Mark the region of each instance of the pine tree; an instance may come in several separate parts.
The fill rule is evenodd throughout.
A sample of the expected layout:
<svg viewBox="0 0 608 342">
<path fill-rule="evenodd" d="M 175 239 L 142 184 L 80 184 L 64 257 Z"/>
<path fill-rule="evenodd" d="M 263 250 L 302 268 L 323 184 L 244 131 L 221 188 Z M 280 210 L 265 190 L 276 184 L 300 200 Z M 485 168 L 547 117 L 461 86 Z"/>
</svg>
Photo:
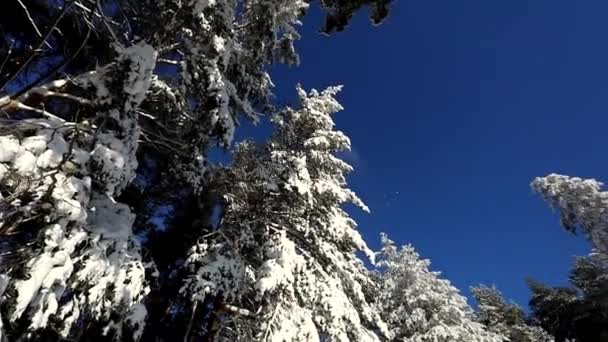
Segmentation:
<svg viewBox="0 0 608 342">
<path fill-rule="evenodd" d="M 389 328 L 391 341 L 426 342 L 471 342 L 475 341 L 484 342 L 501 342 L 505 340 L 504 336 L 487 331 L 483 326 L 473 320 L 473 311 L 459 292 L 449 281 L 439 277 L 439 272 L 429 271 L 430 261 L 421 258 L 410 244 L 398 249 L 386 235 L 382 235 L 382 246 L 377 265 L 380 269 L 377 282 L 378 286 L 376 300 L 376 306 Z"/>
<path fill-rule="evenodd" d="M 334 130 L 331 114 L 342 109 L 334 96 L 340 88 L 330 88 L 320 93 L 313 90 L 308 94 L 298 88 L 302 108 L 296 110 L 288 108 L 276 117 L 277 132 L 266 145 L 259 146 L 252 143 L 241 143 L 236 150 L 234 164 L 218 181 L 226 188 L 224 208 L 221 224 L 210 243 L 199 245 L 189 259 L 194 273 L 183 290 L 195 301 L 203 302 L 209 296 L 222 297 L 222 303 L 216 304 L 214 310 L 222 326 L 215 333 L 215 340 L 272 341 L 378 341 L 384 330 L 383 325 L 368 301 L 371 280 L 369 272 L 355 254 L 358 250 L 372 255 L 356 229 L 356 224 L 340 206 L 345 203 L 353 203 L 363 209 L 368 209 L 355 194 L 346 187 L 345 174 L 351 170 L 350 166 L 336 157 L 335 153 L 349 148 L 351 142 L 343 133 Z"/>
<path fill-rule="evenodd" d="M 531 320 L 518 305 L 506 303 L 501 293 L 494 287 L 481 286 L 470 288 L 477 303 L 478 309 L 476 314 L 478 322 L 484 325 L 488 330 L 507 337 L 509 342 L 552 342 L 553 338 L 540 327 L 531 324 Z"/>
</svg>

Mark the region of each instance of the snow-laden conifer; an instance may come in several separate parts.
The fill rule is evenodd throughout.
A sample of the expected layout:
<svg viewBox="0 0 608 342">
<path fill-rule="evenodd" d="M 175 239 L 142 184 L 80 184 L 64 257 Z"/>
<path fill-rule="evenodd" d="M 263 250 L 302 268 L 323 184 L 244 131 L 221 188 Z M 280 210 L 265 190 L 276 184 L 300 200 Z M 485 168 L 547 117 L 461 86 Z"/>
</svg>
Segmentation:
<svg viewBox="0 0 608 342">
<path fill-rule="evenodd" d="M 562 225 L 568 231 L 573 232 L 582 231 L 589 242 L 592 250 L 589 255 L 576 258 L 570 274 L 571 283 L 578 289 L 560 287 L 552 288 L 533 281 L 529 281 L 533 295 L 530 303 L 534 315 L 545 329 L 555 336 L 555 341 L 563 341 L 567 339 L 578 341 L 602 340 L 608 338 L 608 259 L 608 192 L 601 190 L 604 184 L 594 179 L 584 179 L 555 174 L 551 174 L 545 177 L 536 178 L 531 185 L 533 190 L 538 193 L 555 209 L 559 211 Z"/>
<path fill-rule="evenodd" d="M 553 342 L 553 338 L 544 330 L 539 326 L 531 324 L 530 320 L 518 305 L 506 303 L 499 290 L 494 287 L 478 286 L 470 289 L 477 303 L 478 309 L 476 314 L 477 321 L 481 323 L 490 331 L 506 336 L 509 342 Z"/>
<path fill-rule="evenodd" d="M 224 211 L 220 226 L 208 243 L 197 246 L 189 258 L 193 273 L 183 290 L 194 301 L 202 301 L 209 296 L 222 297 L 221 303 L 216 303 L 214 309 L 218 317 L 217 328 L 200 333 L 215 335 L 216 340 L 272 341 L 379 341 L 386 331 L 374 309 L 369 303 L 371 284 L 370 274 L 355 253 L 360 251 L 373 256 L 356 229 L 356 224 L 340 206 L 351 202 L 367 211 L 366 205 L 347 187 L 345 176 L 352 168 L 334 154 L 350 148 L 350 140 L 341 132 L 335 130 L 331 114 L 343 109 L 334 97 L 339 88 L 335 87 L 322 92 L 298 90 L 301 104 L 299 109 L 288 108 L 275 118 L 277 130 L 268 143 L 261 145 L 245 142 L 236 148 L 234 164 L 217 180 L 225 188 Z"/>
<path fill-rule="evenodd" d="M 555 174 L 537 178 L 531 184 L 533 190 L 538 193 L 554 208 L 560 212 L 561 222 L 565 229 L 574 232 L 578 229 L 582 229 L 595 251 L 604 254 L 608 254 L 608 192 L 602 191 L 603 183 L 593 179 L 584 179 Z"/>
<path fill-rule="evenodd" d="M 66 119 L 43 111 L 41 118 L 24 119 L 5 129 L 9 133 L 0 137 L 0 175 L 3 192 L 0 202 L 0 229 L 4 235 L 27 234 L 27 229 L 40 229 L 31 244 L 24 246 L 8 246 L 9 253 L 2 256 L 3 289 L 1 303 L 5 329 L 10 339 L 25 338 L 34 339 L 41 330 L 50 329 L 65 337 L 80 334 L 82 321 L 94 322 L 102 334 L 119 339 L 126 327 L 136 338 L 143 328 L 146 312 L 140 301 L 148 291 L 139 245 L 132 232 L 134 215 L 128 206 L 117 202 L 115 198 L 134 177 L 137 164 L 136 155 L 139 133 L 136 110 L 148 88 L 155 63 L 156 51 L 148 45 L 142 43 L 126 48 L 118 47 L 115 62 L 71 80 L 56 81 L 50 85 L 60 88 L 69 83 L 90 98 L 80 98 L 96 111 L 95 116 L 87 118 L 90 112 L 74 113 Z M 112 122 L 107 127 L 101 122 Z"/>
<path fill-rule="evenodd" d="M 375 301 L 377 309 L 388 326 L 390 334 L 390 341 L 401 342 L 502 342 L 506 340 L 504 336 L 487 331 L 483 325 L 475 321 L 473 311 L 467 303 L 466 298 L 447 280 L 440 278 L 440 273 L 429 270 L 430 260 L 422 259 L 412 246 L 408 245 L 398 249 L 386 235 L 382 235 L 382 248 L 378 255 L 377 265 L 379 269 Z"/>
<path fill-rule="evenodd" d="M 0 14 L 3 19 L 10 12 L 28 13 L 29 19 L 2 29 L 4 55 L 0 80 L 0 195 L 0 334 L 13 339 L 145 339 L 173 340 L 182 336 L 184 306 L 175 297 L 189 247 L 211 245 L 209 217 L 217 194 L 226 193 L 213 182 L 226 178 L 213 176 L 207 154 L 215 144 L 229 147 L 240 117 L 255 121 L 261 112 L 274 114 L 270 66 L 275 63 L 298 64 L 294 42 L 300 38 L 297 29 L 310 4 L 302 0 L 157 0 L 57 1 L 27 0 Z M 375 23 L 386 16 L 389 0 L 356 2 L 324 1 L 320 4 L 343 28 L 356 10 L 366 4 L 373 4 Z M 270 256 L 274 253 L 277 235 L 264 242 Z M 228 312 L 236 308 L 226 304 Z M 248 260 L 248 253 L 238 256 Z M 142 255 L 152 262 L 142 262 Z"/>
</svg>

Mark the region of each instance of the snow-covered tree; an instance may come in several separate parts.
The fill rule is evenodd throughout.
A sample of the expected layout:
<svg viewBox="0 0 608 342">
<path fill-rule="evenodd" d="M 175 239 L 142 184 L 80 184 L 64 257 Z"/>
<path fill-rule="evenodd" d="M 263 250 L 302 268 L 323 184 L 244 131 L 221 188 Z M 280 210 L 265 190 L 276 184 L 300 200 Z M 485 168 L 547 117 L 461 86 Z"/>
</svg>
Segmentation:
<svg viewBox="0 0 608 342">
<path fill-rule="evenodd" d="M 576 258 L 571 272 L 570 279 L 573 285 L 580 289 L 586 298 L 605 307 L 608 311 L 608 262 L 607 255 L 599 253 L 593 253 L 588 256 Z"/>
<path fill-rule="evenodd" d="M 506 303 L 501 293 L 495 287 L 479 286 L 470 289 L 477 303 L 478 309 L 476 315 L 477 321 L 483 324 L 488 330 L 507 337 L 509 342 L 552 342 L 553 338 L 544 330 L 541 327 L 530 324 L 530 320 L 519 306 L 515 304 Z"/>
<path fill-rule="evenodd" d="M 302 108 L 283 110 L 275 119 L 277 131 L 267 144 L 242 143 L 237 147 L 233 166 L 225 171 L 217 181 L 225 188 L 224 211 L 220 226 L 208 243 L 198 245 L 189 258 L 193 273 L 183 290 L 194 302 L 202 302 L 210 296 L 223 298 L 214 308 L 220 325 L 214 330 L 200 333 L 215 334 L 215 340 L 273 341 L 378 341 L 385 332 L 384 326 L 368 301 L 371 284 L 370 274 L 355 254 L 359 251 L 372 255 L 356 229 L 356 224 L 340 206 L 351 202 L 367 211 L 367 206 L 346 186 L 345 175 L 352 169 L 348 164 L 336 157 L 335 153 L 349 148 L 351 142 L 343 133 L 335 130 L 331 115 L 342 108 L 334 98 L 339 88 L 330 88 L 320 93 L 314 90 L 308 93 L 298 89 Z M 217 314 L 223 309 L 224 315 Z"/>
<path fill-rule="evenodd" d="M 40 330 L 51 329 L 63 337 L 77 335 L 83 331 L 79 323 L 86 319 L 94 322 L 101 333 L 119 338 L 126 327 L 136 337 L 142 332 L 146 310 L 141 303 L 148 290 L 138 241 L 133 236 L 132 226 L 134 215 L 128 207 L 113 200 L 135 176 L 137 147 L 139 134 L 136 110 L 148 88 L 155 63 L 156 53 L 150 46 L 142 43 L 127 48 L 117 47 L 114 62 L 73 79 L 57 80 L 43 87 L 32 89 L 22 95 L 17 109 L 35 113 L 41 117 L 23 118 L 3 127 L 4 133 L 0 138 L 0 180 L 2 185 L 0 227 L 3 237 L 15 234 L 36 234 L 33 244 L 20 247 L 7 245 L 8 255 L 2 255 L 2 273 L 6 283 L 1 301 L 5 330 L 10 339 L 35 338 Z M 36 92 L 49 96 L 67 97 L 88 107 L 60 117 L 43 109 L 37 109 L 24 104 Z M 61 93 L 62 88 L 70 86 L 81 88 L 84 98 Z M 12 244 L 10 239 L 2 243 Z"/>
<path fill-rule="evenodd" d="M 377 309 L 388 326 L 391 337 L 389 341 L 426 342 L 503 342 L 506 337 L 486 330 L 484 326 L 474 320 L 474 314 L 472 308 L 468 305 L 465 297 L 447 280 L 440 278 L 440 274 L 429 269 L 430 264 L 428 260 L 422 259 L 412 246 L 408 245 L 398 249 L 386 235 L 382 235 L 382 248 L 378 255 L 377 265 L 379 269 L 375 301 Z"/>
<path fill-rule="evenodd" d="M 603 183 L 593 179 L 584 179 L 554 174 L 541 178 L 536 178 L 531 185 L 534 191 L 538 193 L 554 208 L 560 211 L 562 225 L 567 230 L 575 233 L 577 229 L 583 230 L 593 249 L 599 253 L 608 255 L 608 192 L 601 190 Z"/>
<path fill-rule="evenodd" d="M 557 342 L 562 342 L 567 340 L 579 342 L 608 340 L 608 288 L 608 214 L 608 192 L 602 191 L 603 183 L 593 179 L 588 179 L 552 174 L 545 177 L 535 179 L 531 185 L 534 191 L 538 193 L 554 208 L 559 210 L 562 224 L 566 230 L 574 233 L 578 230 L 582 230 L 593 250 L 588 256 L 577 257 L 571 271 L 570 279 L 575 288 L 552 288 L 533 281 L 530 282 L 533 296 L 530 303 L 534 314 L 544 328 L 554 335 Z"/>
<path fill-rule="evenodd" d="M 177 295 L 184 258 L 197 240 L 206 241 L 212 226 L 210 216 L 217 197 L 224 189 L 214 188 L 207 156 L 212 145 L 229 146 L 240 116 L 256 121 L 259 112 L 273 113 L 272 82 L 268 70 L 272 63 L 298 64 L 294 43 L 299 37 L 297 26 L 310 5 L 304 0 L 238 0 L 218 1 L 196 0 L 115 0 L 93 1 L 69 0 L 21 0 L 2 5 L 0 39 L 0 298 L 0 335 L 15 339 L 108 339 L 123 340 L 147 338 L 174 340 L 173 336 L 163 335 L 163 330 L 183 337 Z M 319 5 L 340 22 L 326 31 L 342 29 L 356 10 L 369 3 L 375 23 L 384 18 L 390 1 L 322 1 Z"/>
</svg>

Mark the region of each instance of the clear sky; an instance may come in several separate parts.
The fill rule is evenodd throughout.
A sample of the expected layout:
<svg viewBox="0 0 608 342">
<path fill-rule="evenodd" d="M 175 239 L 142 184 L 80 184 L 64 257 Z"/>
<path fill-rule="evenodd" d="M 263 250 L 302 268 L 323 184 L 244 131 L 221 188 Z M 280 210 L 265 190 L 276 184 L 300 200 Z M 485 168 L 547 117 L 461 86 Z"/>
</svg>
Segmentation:
<svg viewBox="0 0 608 342">
<path fill-rule="evenodd" d="M 319 11 L 313 11 L 305 20 L 302 39 L 298 46 L 301 56 L 300 68 L 278 68 L 273 76 L 280 98 L 294 98 L 294 83 L 301 82 L 305 88 L 342 84 L 346 87 L 339 98 L 347 110 L 336 116 L 337 126 L 351 137 L 354 149 L 347 159 L 357 168 L 350 178 L 351 185 L 370 206 L 372 214 L 354 214 L 371 247 L 378 247 L 378 232 L 387 231 L 399 244 L 412 243 L 424 257 L 430 258 L 434 269 L 439 270 L 468 296 L 468 286 L 480 283 L 496 284 L 508 298 L 527 306 L 529 294 L 524 278 L 529 276 L 554 285 L 565 285 L 573 256 L 588 253 L 583 237 L 574 237 L 561 230 L 558 218 L 528 186 L 532 179 L 552 172 L 608 180 L 608 156 L 604 152 L 608 115 L 608 1 L 524 0 L 472 0 L 460 1 L 398 0 L 386 24 L 372 28 L 362 12 L 345 32 L 326 38 L 315 31 L 322 25 Z"/>
</svg>

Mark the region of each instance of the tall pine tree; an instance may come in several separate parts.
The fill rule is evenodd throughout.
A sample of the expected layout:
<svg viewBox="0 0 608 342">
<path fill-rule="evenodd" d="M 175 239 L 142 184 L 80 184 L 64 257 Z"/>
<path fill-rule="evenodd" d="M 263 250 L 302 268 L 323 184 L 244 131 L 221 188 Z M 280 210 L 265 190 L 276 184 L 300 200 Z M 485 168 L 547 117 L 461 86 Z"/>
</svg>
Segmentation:
<svg viewBox="0 0 608 342">
<path fill-rule="evenodd" d="M 235 153 L 234 165 L 223 173 L 217 181 L 224 187 L 224 210 L 219 227 L 208 243 L 200 244 L 189 260 L 194 272 L 184 288 L 191 300 L 203 303 L 208 296 L 221 297 L 221 302 L 215 301 L 212 309 L 220 326 L 199 333 L 213 334 L 216 340 L 267 341 L 379 341 L 386 330 L 369 302 L 372 278 L 355 252 L 360 251 L 372 255 L 356 229 L 356 224 L 340 206 L 351 202 L 367 211 L 367 206 L 346 186 L 345 176 L 352 168 L 334 154 L 350 148 L 350 141 L 343 133 L 335 130 L 331 115 L 343 108 L 334 98 L 339 89 L 335 87 L 321 92 L 313 91 L 308 94 L 298 87 L 301 109 L 287 108 L 274 118 L 278 130 L 267 144 L 240 143 Z"/>
</svg>

